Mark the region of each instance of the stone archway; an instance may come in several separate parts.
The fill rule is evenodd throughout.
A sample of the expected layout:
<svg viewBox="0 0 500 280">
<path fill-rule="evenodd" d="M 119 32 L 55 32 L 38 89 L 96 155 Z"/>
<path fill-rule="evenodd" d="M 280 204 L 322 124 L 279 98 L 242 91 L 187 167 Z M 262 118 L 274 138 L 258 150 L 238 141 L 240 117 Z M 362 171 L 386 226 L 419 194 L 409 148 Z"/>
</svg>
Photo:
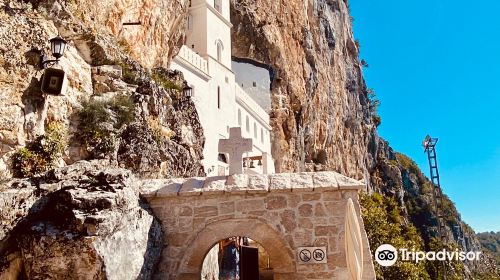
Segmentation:
<svg viewBox="0 0 500 280">
<path fill-rule="evenodd" d="M 334 172 L 318 172 L 314 173 L 285 173 L 266 175 L 237 175 L 202 178 L 148 180 L 143 182 L 141 193 L 149 202 L 155 215 L 161 222 L 165 237 L 165 244 L 155 279 L 172 280 L 200 280 L 204 257 L 214 244 L 223 239 L 234 236 L 246 236 L 262 245 L 269 254 L 275 280 L 330 279 L 348 279 L 350 274 L 355 280 L 374 279 L 375 275 L 367 238 L 359 215 L 358 190 L 365 187 L 362 183 Z M 305 249 L 323 248 L 324 255 L 322 263 L 312 263 L 299 258 L 299 253 Z"/>
<path fill-rule="evenodd" d="M 284 241 L 285 237 L 274 229 L 264 221 L 262 221 L 257 218 L 249 218 L 245 219 L 231 219 L 213 222 L 209 224 L 195 235 L 190 242 L 191 246 L 184 254 L 179 269 L 179 279 L 195 279 L 199 280 L 204 258 L 209 250 L 220 240 L 234 236 L 246 236 L 256 241 L 265 248 L 269 255 L 272 268 L 276 279 L 286 279 L 286 275 L 296 272 L 294 257 L 292 250 L 288 244 Z"/>
</svg>

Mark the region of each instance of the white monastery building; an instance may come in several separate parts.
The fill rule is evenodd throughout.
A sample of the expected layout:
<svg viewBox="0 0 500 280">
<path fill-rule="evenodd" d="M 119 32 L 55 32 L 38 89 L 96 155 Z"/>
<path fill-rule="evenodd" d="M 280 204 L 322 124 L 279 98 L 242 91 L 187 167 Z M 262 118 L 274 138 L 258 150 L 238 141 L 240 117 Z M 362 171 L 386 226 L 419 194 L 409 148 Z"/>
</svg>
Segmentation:
<svg viewBox="0 0 500 280">
<path fill-rule="evenodd" d="M 245 173 L 274 173 L 274 162 L 271 156 L 271 147 L 270 142 L 271 130 L 268 113 L 243 90 L 236 82 L 236 78 L 231 66 L 231 29 L 229 0 L 192 0 L 190 4 L 188 23 L 188 28 L 184 44 L 179 53 L 172 61 L 171 68 L 183 72 L 185 78 L 193 89 L 193 96 L 191 97 L 195 104 L 206 139 L 204 150 L 204 158 L 203 163 L 207 176 L 227 175 L 229 170 L 227 155 L 219 151 L 219 140 L 229 138 L 229 129 L 240 126 L 242 137 L 252 139 L 252 150 L 243 155 Z"/>
</svg>

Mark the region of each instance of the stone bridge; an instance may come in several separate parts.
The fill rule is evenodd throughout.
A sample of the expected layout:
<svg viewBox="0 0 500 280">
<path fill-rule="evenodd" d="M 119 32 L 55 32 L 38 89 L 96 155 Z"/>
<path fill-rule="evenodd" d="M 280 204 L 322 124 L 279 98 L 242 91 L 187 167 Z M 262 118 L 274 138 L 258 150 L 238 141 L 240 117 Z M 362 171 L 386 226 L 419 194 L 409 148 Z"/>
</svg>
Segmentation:
<svg viewBox="0 0 500 280">
<path fill-rule="evenodd" d="M 286 173 L 267 175 L 235 175 L 220 177 L 146 180 L 140 193 L 149 201 L 155 215 L 160 219 L 166 238 L 159 267 L 159 279 L 201 279 L 201 271 L 204 258 L 212 246 L 222 239 L 234 236 L 246 236 L 260 243 L 268 253 L 275 280 L 312 279 L 375 279 L 374 269 L 360 213 L 358 198 L 358 191 L 366 186 L 362 183 L 334 172 L 319 172 L 315 173 Z M 298 248 L 303 246 L 327 247 L 327 264 L 302 264 L 298 258 Z"/>
</svg>

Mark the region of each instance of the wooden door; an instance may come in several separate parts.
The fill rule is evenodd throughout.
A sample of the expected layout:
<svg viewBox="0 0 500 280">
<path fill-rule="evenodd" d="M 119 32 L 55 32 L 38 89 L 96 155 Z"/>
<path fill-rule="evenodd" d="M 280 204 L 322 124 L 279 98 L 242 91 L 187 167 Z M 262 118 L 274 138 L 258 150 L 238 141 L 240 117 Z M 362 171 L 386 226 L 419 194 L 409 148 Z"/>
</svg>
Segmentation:
<svg viewBox="0 0 500 280">
<path fill-rule="evenodd" d="M 258 248 L 254 247 L 246 246 L 241 246 L 240 263 L 240 280 L 259 280 L 259 259 Z"/>
</svg>

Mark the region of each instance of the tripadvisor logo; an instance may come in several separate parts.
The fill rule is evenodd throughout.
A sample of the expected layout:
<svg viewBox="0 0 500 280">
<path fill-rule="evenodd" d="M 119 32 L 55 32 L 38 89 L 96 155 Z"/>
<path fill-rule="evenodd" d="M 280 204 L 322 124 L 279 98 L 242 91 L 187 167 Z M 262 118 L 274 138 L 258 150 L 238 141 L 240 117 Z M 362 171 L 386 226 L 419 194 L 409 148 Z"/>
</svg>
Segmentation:
<svg viewBox="0 0 500 280">
<path fill-rule="evenodd" d="M 382 266 L 391 266 L 397 261 L 398 257 L 398 253 L 396 249 L 396 248 L 389 244 L 384 244 L 380 246 L 376 250 L 375 254 L 375 258 L 377 262 L 378 263 Z"/>
<path fill-rule="evenodd" d="M 449 261 L 455 260 L 460 261 L 466 261 L 464 260 L 472 261 L 479 260 L 482 252 L 477 251 L 477 252 L 470 251 L 468 252 L 458 251 L 458 249 L 453 251 L 449 251 L 445 249 L 436 252 L 434 251 L 425 252 L 421 251 L 415 251 L 402 248 L 398 250 L 390 244 L 384 244 L 379 246 L 375 252 L 375 259 L 378 264 L 385 267 L 394 265 L 398 258 L 404 261 L 412 261 L 416 263 L 426 260 L 433 261 L 435 260 L 442 261 L 448 260 Z"/>
</svg>

